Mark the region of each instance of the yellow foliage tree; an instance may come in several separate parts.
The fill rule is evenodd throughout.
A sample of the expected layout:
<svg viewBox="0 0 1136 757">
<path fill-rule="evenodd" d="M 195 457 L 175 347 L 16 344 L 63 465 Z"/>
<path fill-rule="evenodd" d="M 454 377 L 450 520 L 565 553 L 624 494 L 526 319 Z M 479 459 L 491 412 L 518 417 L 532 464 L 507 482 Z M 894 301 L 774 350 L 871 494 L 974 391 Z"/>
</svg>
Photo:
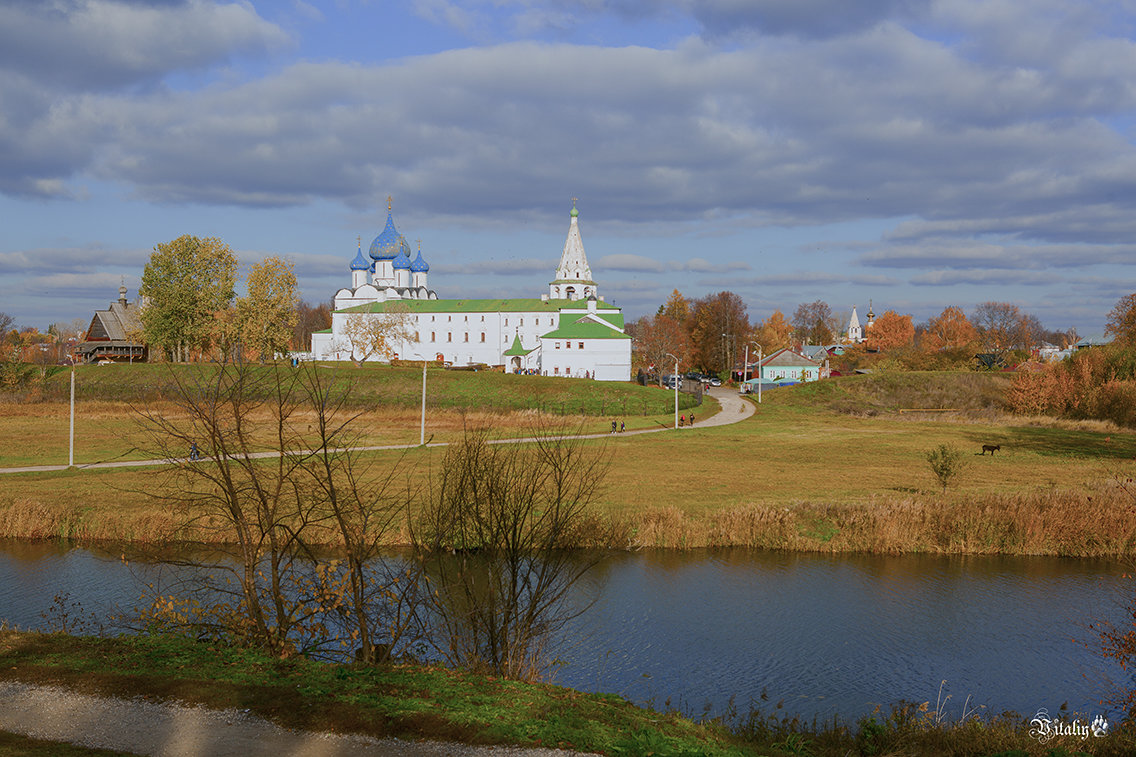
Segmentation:
<svg viewBox="0 0 1136 757">
<path fill-rule="evenodd" d="M 261 360 L 272 359 L 275 355 L 287 352 L 297 318 L 297 283 L 292 264 L 276 256 L 271 256 L 252 266 L 247 279 L 248 296 L 238 300 L 237 309 L 240 336 L 245 348 L 255 352 Z"/>
<path fill-rule="evenodd" d="M 761 346 L 768 355 L 778 349 L 791 347 L 793 327 L 785 318 L 781 310 L 775 310 L 771 315 L 760 323 L 752 332 L 751 339 Z"/>
</svg>

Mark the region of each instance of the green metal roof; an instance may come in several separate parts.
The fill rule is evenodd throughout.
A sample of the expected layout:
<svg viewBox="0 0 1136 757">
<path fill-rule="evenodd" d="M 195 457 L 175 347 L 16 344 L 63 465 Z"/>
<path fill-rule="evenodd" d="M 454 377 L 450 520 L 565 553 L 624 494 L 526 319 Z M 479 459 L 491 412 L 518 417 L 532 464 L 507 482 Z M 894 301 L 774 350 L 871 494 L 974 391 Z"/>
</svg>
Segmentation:
<svg viewBox="0 0 1136 757">
<path fill-rule="evenodd" d="M 502 354 L 509 356 L 526 356 L 534 350 L 525 350 L 522 346 L 520 341 L 519 334 L 516 333 L 512 346 Z"/>
<path fill-rule="evenodd" d="M 560 326 L 553 331 L 542 335 L 541 339 L 631 339 L 630 336 L 601 323 L 590 320 L 585 315 L 575 320 L 569 322 L 567 318 L 562 319 Z"/>
<path fill-rule="evenodd" d="M 582 310 L 587 307 L 587 302 L 579 300 L 544 300 L 537 298 L 519 298 L 515 299 L 481 299 L 391 300 L 366 304 L 343 309 L 336 312 L 351 313 L 382 313 L 394 306 L 412 313 L 477 312 L 481 313 L 500 312 L 544 312 L 553 313 L 568 309 Z M 597 310 L 619 311 L 618 307 L 604 302 L 596 302 Z"/>
</svg>

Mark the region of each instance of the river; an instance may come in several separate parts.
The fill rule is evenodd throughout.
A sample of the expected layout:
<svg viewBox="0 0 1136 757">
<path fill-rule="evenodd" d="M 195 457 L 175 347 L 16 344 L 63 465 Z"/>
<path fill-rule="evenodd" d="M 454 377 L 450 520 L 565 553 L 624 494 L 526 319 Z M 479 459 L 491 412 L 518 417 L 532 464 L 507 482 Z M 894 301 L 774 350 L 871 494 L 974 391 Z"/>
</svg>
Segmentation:
<svg viewBox="0 0 1136 757">
<path fill-rule="evenodd" d="M 731 700 L 743 713 L 753 705 L 770 714 L 851 721 L 902 700 L 921 702 L 948 696 L 944 712 L 952 719 L 975 707 L 988 714 L 1011 710 L 1030 717 L 1042 707 L 1054 713 L 1065 703 L 1072 712 L 1112 714 L 1098 702 L 1115 680 L 1136 685 L 1117 665 L 1106 664 L 1085 643 L 1093 639 L 1084 626 L 1092 620 L 1117 617 L 1122 565 L 1105 561 L 1055 558 L 823 555 L 725 550 L 614 552 L 601 563 L 591 581 L 597 592 L 595 604 L 571 625 L 563 640 L 556 682 L 580 689 L 617 692 L 638 703 L 678 707 L 691 714 L 727 712 Z M 81 603 L 82 612 L 70 609 L 72 621 L 84 613 L 103 617 L 112 605 L 133 603 L 154 566 L 123 562 L 115 551 L 70 548 L 61 544 L 0 541 L 0 618 L 24 628 L 42 627 L 57 594 Z"/>
</svg>

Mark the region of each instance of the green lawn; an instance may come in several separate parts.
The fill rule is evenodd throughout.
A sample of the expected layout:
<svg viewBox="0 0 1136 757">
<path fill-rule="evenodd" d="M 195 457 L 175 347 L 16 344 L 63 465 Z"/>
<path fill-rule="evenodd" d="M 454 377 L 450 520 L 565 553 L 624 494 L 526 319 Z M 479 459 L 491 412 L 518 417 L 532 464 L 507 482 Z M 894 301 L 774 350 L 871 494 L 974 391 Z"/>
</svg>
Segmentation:
<svg viewBox="0 0 1136 757">
<path fill-rule="evenodd" d="M 631 384 L 503 374 L 494 372 L 450 371 L 430 368 L 427 377 L 427 436 L 441 442 L 459 438 L 464 425 L 494 425 L 504 434 L 522 434 L 532 427 L 534 411 L 548 414 L 577 425 L 584 434 L 609 430 L 612 418 L 622 419 L 631 430 L 668 424 L 673 410 L 673 394 L 662 389 Z M 216 366 L 128 365 L 82 366 L 76 371 L 75 464 L 154 458 L 153 446 L 139 426 L 134 407 L 147 407 L 173 417 L 178 414 L 170 384 L 173 375 L 186 379 L 197 373 L 215 371 Z M 340 383 L 353 385 L 352 409 L 363 414 L 357 427 L 361 445 L 416 444 L 420 439 L 421 368 L 375 365 L 356 368 L 348 364 L 322 365 L 316 370 L 327 371 Z M 56 371 L 28 397 L 9 396 L 7 403 L 0 403 L 0 467 L 67 464 L 70 438 L 69 371 Z M 680 405 L 685 410 L 694 400 L 681 394 Z M 297 414 L 301 434 L 307 414 Z"/>
<path fill-rule="evenodd" d="M 638 708 L 616 695 L 588 694 L 552 685 L 524 683 L 435 667 L 412 665 L 369 667 L 320 663 L 300 658 L 276 659 L 251 651 L 166 637 L 133 636 L 112 639 L 0 631 L 0 679 L 61 685 L 90 693 L 124 697 L 147 696 L 221 708 L 248 709 L 287 728 L 365 734 L 374 736 L 457 741 L 475 744 L 513 744 L 565 748 L 614 754 L 648 754 L 644 746 L 653 745 L 657 754 L 745 755 L 757 753 L 718 725 L 698 725 L 685 717 Z"/>
</svg>

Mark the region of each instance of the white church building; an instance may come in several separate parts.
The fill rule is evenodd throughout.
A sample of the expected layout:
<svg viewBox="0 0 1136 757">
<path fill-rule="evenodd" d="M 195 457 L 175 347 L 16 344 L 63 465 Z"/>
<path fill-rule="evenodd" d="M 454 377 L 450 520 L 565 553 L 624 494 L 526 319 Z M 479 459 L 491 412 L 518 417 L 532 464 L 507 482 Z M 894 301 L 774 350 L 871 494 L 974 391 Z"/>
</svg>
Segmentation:
<svg viewBox="0 0 1136 757">
<path fill-rule="evenodd" d="M 630 380 L 632 338 L 624 332 L 624 318 L 621 309 L 604 301 L 591 274 L 578 227 L 578 212 L 573 202 L 569 231 L 555 276 L 546 293 L 534 298 L 471 299 L 442 299 L 427 283 L 429 268 L 419 249 L 412 260 L 410 247 L 395 227 L 389 197 L 387 223 L 364 256 L 360 245 L 350 266 L 351 284 L 335 293 L 332 328 L 312 335 L 312 357 L 317 360 L 349 360 L 362 356 L 347 334 L 349 320 L 398 312 L 405 314 L 408 338 L 391 344 L 396 359 L 437 361 L 454 366 L 486 365 L 514 372 L 615 381 Z"/>
</svg>

